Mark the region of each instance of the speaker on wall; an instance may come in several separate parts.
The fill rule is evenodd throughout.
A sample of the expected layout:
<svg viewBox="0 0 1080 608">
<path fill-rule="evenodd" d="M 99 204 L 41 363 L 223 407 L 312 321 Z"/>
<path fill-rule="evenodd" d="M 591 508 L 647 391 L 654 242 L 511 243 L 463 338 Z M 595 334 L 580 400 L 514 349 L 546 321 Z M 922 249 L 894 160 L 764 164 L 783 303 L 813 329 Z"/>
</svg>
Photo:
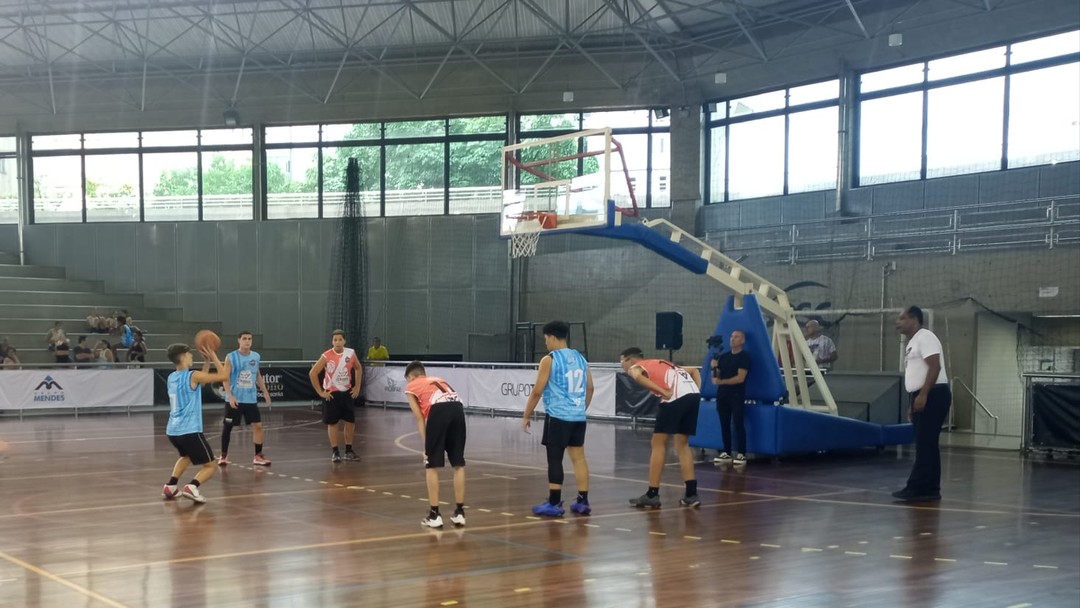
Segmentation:
<svg viewBox="0 0 1080 608">
<path fill-rule="evenodd" d="M 658 350 L 680 350 L 683 342 L 683 318 L 680 312 L 658 312 L 656 315 L 656 321 L 655 348 Z"/>
</svg>

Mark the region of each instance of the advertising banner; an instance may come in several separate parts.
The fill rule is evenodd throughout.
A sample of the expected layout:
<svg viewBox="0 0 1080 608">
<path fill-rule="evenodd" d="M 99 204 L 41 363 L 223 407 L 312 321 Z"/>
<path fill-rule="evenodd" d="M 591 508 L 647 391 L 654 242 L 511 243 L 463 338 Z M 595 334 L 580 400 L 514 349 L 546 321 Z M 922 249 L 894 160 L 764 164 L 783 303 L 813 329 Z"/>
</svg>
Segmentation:
<svg viewBox="0 0 1080 608">
<path fill-rule="evenodd" d="M 311 386 L 308 374 L 310 367 L 275 367 L 262 366 L 260 372 L 272 400 L 286 402 L 318 401 L 319 397 Z M 154 404 L 168 405 L 167 377 L 174 370 L 166 369 L 155 369 L 153 382 Z M 225 403 L 224 389 L 221 383 L 203 386 L 203 403 Z M 258 402 L 264 402 L 261 389 L 258 393 Z"/>
<path fill-rule="evenodd" d="M 75 369 L 37 370 L 9 370 L 0 372 L 0 409 L 32 409 L 149 406 L 154 404 L 154 388 L 153 371 L 148 369 L 79 370 Z"/>
</svg>

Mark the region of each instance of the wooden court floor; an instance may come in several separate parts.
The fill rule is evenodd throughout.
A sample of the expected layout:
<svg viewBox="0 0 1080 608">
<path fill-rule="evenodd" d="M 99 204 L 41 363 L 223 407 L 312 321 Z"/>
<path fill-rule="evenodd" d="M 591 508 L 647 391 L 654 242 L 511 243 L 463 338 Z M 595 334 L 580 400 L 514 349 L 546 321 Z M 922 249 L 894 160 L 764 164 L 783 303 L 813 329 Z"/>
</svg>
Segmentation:
<svg viewBox="0 0 1080 608">
<path fill-rule="evenodd" d="M 697 467 L 702 507 L 690 510 L 677 507 L 682 486 L 676 465 L 665 471 L 662 510 L 642 513 L 627 506 L 627 499 L 643 492 L 650 432 L 597 423 L 590 426 L 586 445 L 592 471 L 593 516 L 538 521 L 528 509 L 546 496 L 546 477 L 538 433 L 523 435 L 515 418 L 469 417 L 468 524 L 464 529 L 426 530 L 419 525 L 427 504 L 412 414 L 400 409 L 360 409 L 358 416 L 360 463 L 331 464 L 324 428 L 313 411 L 278 407 L 266 416 L 269 470 L 251 466 L 250 432 L 234 432 L 231 465 L 202 487 L 208 504 L 161 500 L 160 490 L 176 457 L 163 435 L 165 414 L 0 419 L 0 438 L 8 444 L 0 472 L 0 607 L 131 606 L 384 606 L 813 607 L 920 606 L 1080 606 L 1080 468 L 1074 463 L 1024 459 L 1012 453 L 953 450 L 944 454 L 943 502 L 934 506 L 895 505 L 888 494 L 907 476 L 911 454 L 903 451 L 831 455 L 783 461 L 753 461 L 742 471 L 701 463 Z M 207 413 L 206 432 L 217 451 L 220 415 Z M 571 500 L 576 486 L 569 473 L 564 499 Z"/>
</svg>

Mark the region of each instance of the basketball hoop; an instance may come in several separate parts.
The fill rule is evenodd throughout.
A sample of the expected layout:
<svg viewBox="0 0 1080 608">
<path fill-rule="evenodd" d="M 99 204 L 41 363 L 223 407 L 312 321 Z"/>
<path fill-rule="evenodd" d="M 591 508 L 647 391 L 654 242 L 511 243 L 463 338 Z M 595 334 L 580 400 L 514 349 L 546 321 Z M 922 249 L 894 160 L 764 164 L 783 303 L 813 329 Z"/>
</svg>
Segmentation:
<svg viewBox="0 0 1080 608">
<path fill-rule="evenodd" d="M 535 256 L 540 235 L 543 228 L 540 220 L 536 219 L 526 219 L 518 222 L 515 226 L 514 231 L 510 239 L 510 254 L 513 259 Z"/>
</svg>

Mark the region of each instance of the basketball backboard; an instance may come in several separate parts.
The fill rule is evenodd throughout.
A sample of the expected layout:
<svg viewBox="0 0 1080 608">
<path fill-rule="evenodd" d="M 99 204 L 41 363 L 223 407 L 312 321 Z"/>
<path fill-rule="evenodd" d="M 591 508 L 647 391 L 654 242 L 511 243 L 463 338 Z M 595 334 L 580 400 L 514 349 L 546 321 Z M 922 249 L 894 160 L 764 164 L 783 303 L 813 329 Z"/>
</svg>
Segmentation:
<svg viewBox="0 0 1080 608">
<path fill-rule="evenodd" d="M 509 238 L 528 224 L 541 232 L 570 232 L 607 226 L 618 218 L 611 218 L 609 200 L 626 215 L 636 215 L 637 210 L 622 150 L 609 128 L 587 130 L 559 136 L 526 141 L 503 147 L 503 203 L 499 236 Z"/>
</svg>

